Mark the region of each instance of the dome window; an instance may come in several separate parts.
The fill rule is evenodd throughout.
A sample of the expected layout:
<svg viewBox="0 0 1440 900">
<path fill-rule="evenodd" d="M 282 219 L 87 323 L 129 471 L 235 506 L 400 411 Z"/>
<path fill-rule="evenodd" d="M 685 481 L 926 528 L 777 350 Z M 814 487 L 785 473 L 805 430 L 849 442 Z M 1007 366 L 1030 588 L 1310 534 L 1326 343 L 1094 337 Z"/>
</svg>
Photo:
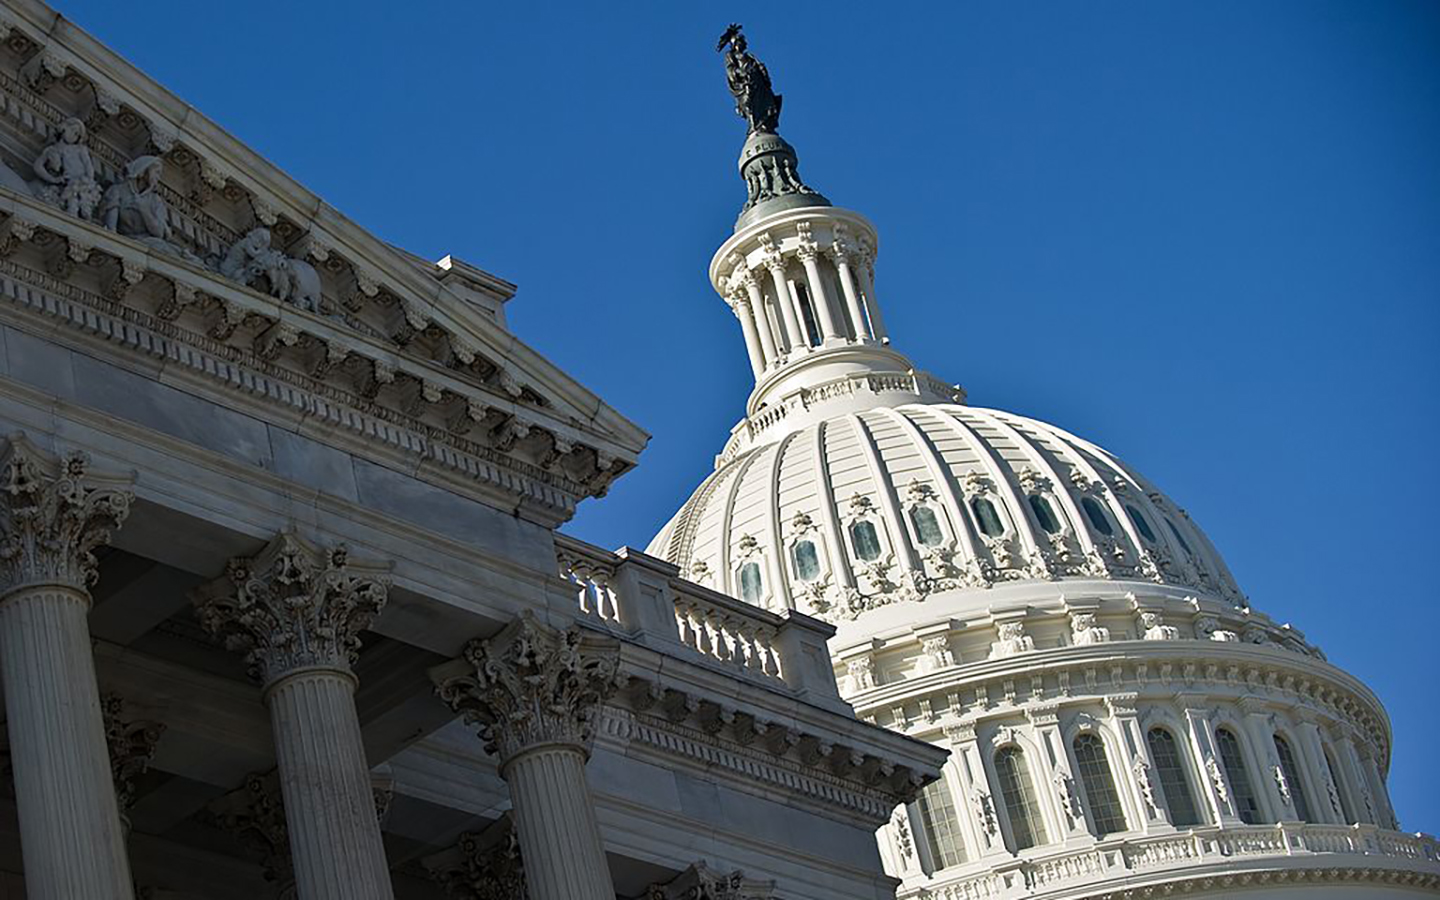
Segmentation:
<svg viewBox="0 0 1440 900">
<path fill-rule="evenodd" d="M 1081 504 L 1092 526 L 1103 535 L 1113 536 L 1113 527 L 1108 517 L 1099 503 L 1092 497 L 1086 496 L 1081 499 Z"/>
<path fill-rule="evenodd" d="M 938 546 L 944 542 L 944 535 L 935 511 L 931 507 L 924 505 L 916 505 L 910 511 L 910 518 L 916 534 L 917 539 L 921 545 L 928 547 Z"/>
<path fill-rule="evenodd" d="M 1157 727 L 1151 729 L 1147 736 L 1147 742 L 1157 775 L 1166 808 L 1173 826 L 1180 828 L 1198 825 L 1201 821 L 1196 801 L 1185 773 L 1185 766 L 1175 737 L 1166 729 Z"/>
<path fill-rule="evenodd" d="M 942 773 L 941 779 L 926 785 L 911 806 L 912 818 L 918 818 L 932 870 L 940 870 L 968 862 L 950 786 Z"/>
<path fill-rule="evenodd" d="M 981 531 L 987 536 L 997 538 L 1005 534 L 1005 526 L 995 506 L 988 498 L 978 497 L 971 500 L 971 508 L 975 515 Z"/>
<path fill-rule="evenodd" d="M 1193 551 L 1188 543 L 1174 523 L 1168 517 L 1165 521 L 1169 529 L 1185 552 L 1193 556 Z"/>
<path fill-rule="evenodd" d="M 1015 853 L 1047 842 L 1039 804 L 1023 753 L 1018 747 L 1008 746 L 998 751 L 994 761 L 1000 787 L 1000 794 L 1013 838 Z"/>
<path fill-rule="evenodd" d="M 743 564 L 739 570 L 740 592 L 741 599 L 750 604 L 760 606 L 763 598 L 763 578 L 759 564 L 753 561 Z"/>
<path fill-rule="evenodd" d="M 1060 531 L 1061 526 L 1048 500 L 1040 495 L 1029 495 L 1028 502 L 1041 528 L 1048 534 L 1054 534 Z"/>
<path fill-rule="evenodd" d="M 792 548 L 792 558 L 796 576 L 799 580 L 807 582 L 812 581 L 819 577 L 821 569 L 817 548 L 814 542 L 808 539 L 797 541 Z"/>
<path fill-rule="evenodd" d="M 1252 825 L 1261 823 L 1262 816 L 1256 795 L 1245 764 L 1238 738 L 1227 728 L 1216 729 L 1215 737 L 1225 775 L 1229 783 L 1235 806 L 1243 823 Z"/>
<path fill-rule="evenodd" d="M 880 558 L 882 550 L 878 534 L 874 523 L 866 520 L 862 520 L 854 522 L 849 528 L 855 554 L 860 560 L 869 562 Z"/>
<path fill-rule="evenodd" d="M 1137 529 L 1145 540 L 1151 543 L 1157 543 L 1157 537 L 1147 519 L 1135 506 L 1127 504 L 1125 508 L 1132 519 Z"/>
<path fill-rule="evenodd" d="M 1093 733 L 1083 733 L 1076 737 L 1072 745 L 1079 775 L 1089 806 L 1097 838 L 1127 830 L 1127 825 L 1110 766 L 1103 741 Z"/>
<path fill-rule="evenodd" d="M 1313 822 L 1300 770 L 1291 747 L 1287 740 L 1277 733 L 1273 740 L 1280 767 L 1289 788 L 1290 799 L 1298 818 L 1305 822 Z"/>
</svg>

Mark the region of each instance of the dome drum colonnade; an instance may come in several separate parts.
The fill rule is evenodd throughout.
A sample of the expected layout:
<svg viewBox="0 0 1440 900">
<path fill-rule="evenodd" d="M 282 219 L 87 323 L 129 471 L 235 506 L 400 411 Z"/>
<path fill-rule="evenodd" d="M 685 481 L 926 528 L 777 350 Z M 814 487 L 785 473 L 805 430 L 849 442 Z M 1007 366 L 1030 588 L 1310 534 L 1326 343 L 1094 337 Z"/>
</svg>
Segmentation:
<svg viewBox="0 0 1440 900">
<path fill-rule="evenodd" d="M 732 90 L 751 127 L 740 166 L 751 193 L 735 230 L 709 266 L 712 285 L 738 315 L 756 381 L 747 409 L 711 474 L 652 542 L 648 551 L 679 566 L 688 578 L 771 610 L 798 609 L 838 625 L 829 647 L 844 693 L 865 719 L 951 749 L 944 775 L 880 831 L 882 852 L 905 897 L 1094 896 L 1149 883 L 1159 890 L 1207 891 L 1310 879 L 1332 885 L 1357 880 L 1424 891 L 1440 889 L 1440 846 L 1429 836 L 1399 834 L 1386 789 L 1391 728 L 1379 700 L 1292 629 L 1251 608 L 1213 544 L 1176 503 L 1105 450 L 1053 426 L 1004 412 L 974 408 L 890 347 L 874 296 L 875 230 L 861 215 L 838 208 L 800 182 L 793 150 L 773 133 L 780 107 L 763 66 L 746 53 L 742 37 L 726 59 Z M 779 178 L 755 178 L 754 147 L 770 148 Z M 1214 880 L 1242 870 L 1266 873 L 1254 883 Z M 813 329 L 805 305 L 817 302 Z"/>
</svg>

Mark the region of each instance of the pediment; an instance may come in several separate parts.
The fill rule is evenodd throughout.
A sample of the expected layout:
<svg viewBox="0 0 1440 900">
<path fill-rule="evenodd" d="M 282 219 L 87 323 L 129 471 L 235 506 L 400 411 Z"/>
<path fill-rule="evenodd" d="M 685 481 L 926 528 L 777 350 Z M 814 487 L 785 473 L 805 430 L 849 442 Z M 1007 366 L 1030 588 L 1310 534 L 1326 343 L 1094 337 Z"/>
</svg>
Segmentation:
<svg viewBox="0 0 1440 900">
<path fill-rule="evenodd" d="M 228 350 L 304 378 L 322 394 L 351 401 L 487 460 L 512 463 L 576 498 L 603 493 L 612 479 L 633 466 L 649 436 L 506 330 L 502 308 L 515 286 L 455 259 L 428 262 L 377 239 L 44 4 L 19 1 L 0 8 L 0 233 L 0 264 L 37 270 L 123 308 L 122 315 L 212 342 L 208 351 Z"/>
</svg>

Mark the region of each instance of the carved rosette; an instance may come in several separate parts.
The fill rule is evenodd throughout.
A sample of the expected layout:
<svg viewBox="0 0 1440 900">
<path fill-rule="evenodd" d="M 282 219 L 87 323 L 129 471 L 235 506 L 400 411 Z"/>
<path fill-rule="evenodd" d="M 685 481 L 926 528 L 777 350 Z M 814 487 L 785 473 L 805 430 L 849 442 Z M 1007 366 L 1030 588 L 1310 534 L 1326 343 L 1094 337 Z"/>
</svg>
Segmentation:
<svg viewBox="0 0 1440 900">
<path fill-rule="evenodd" d="M 581 632 L 575 626 L 563 632 L 542 624 L 527 610 L 493 639 L 470 641 L 457 665 L 437 676 L 437 695 L 476 726 L 488 752 L 498 755 L 502 766 L 519 753 L 540 744 L 571 744 L 587 753 L 600 707 L 618 686 L 618 645 L 612 642 L 605 646 L 582 646 Z"/>
<path fill-rule="evenodd" d="M 277 679 L 301 669 L 320 668 L 349 672 L 360 648 L 359 633 L 368 627 L 387 601 L 390 565 L 352 561 L 344 544 L 322 550 L 287 529 L 255 557 L 231 559 L 226 574 L 199 591 L 195 599 L 204 628 L 225 640 L 227 648 L 244 653 L 251 676 L 267 686 Z"/>
<path fill-rule="evenodd" d="M 75 450 L 56 460 L 19 435 L 11 436 L 0 466 L 0 593 L 6 594 L 29 584 L 62 584 L 83 591 L 98 578 L 98 564 L 94 553 L 126 519 L 134 495 L 128 490 L 133 478 L 88 473 L 89 456 Z"/>
</svg>

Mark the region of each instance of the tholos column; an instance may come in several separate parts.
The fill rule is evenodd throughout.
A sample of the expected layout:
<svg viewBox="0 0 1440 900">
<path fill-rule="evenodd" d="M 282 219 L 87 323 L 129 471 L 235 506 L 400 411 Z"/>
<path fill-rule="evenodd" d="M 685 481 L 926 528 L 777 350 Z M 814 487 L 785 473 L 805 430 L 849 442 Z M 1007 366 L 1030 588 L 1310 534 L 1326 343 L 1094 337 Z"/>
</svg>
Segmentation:
<svg viewBox="0 0 1440 900">
<path fill-rule="evenodd" d="M 812 300 L 818 319 L 823 338 L 829 339 L 843 337 L 837 327 L 831 306 L 829 292 L 822 279 L 818 264 L 819 250 L 813 243 L 802 243 L 798 252 L 799 257 L 805 270 Z"/>
<path fill-rule="evenodd" d="M 269 710 L 299 900 L 390 900 L 393 896 L 354 700 L 356 680 L 351 667 L 360 645 L 359 636 L 386 603 L 388 566 L 351 562 L 343 546 L 322 551 L 287 530 L 254 558 L 231 560 L 228 574 L 200 590 L 195 597 L 203 626 L 226 639 L 229 646 L 244 650 L 251 673 L 262 685 Z"/>
<path fill-rule="evenodd" d="M 756 325 L 749 301 L 742 288 L 731 295 L 731 306 L 741 325 L 745 343 L 754 375 L 758 379 L 765 367 L 765 360 L 760 342 Z"/>
<path fill-rule="evenodd" d="M 857 341 L 863 341 L 870 338 L 870 330 L 855 287 L 850 263 L 851 253 L 838 244 L 831 251 L 833 261 L 836 268 L 847 311 L 852 322 L 853 333 Z"/>
<path fill-rule="evenodd" d="M 765 306 L 765 300 L 759 284 L 753 273 L 746 272 L 742 277 L 742 282 L 749 297 L 751 311 L 756 324 L 763 351 L 766 367 L 776 364 L 780 359 L 781 353 L 775 341 L 774 333 Z"/>
<path fill-rule="evenodd" d="M 508 782 L 521 858 L 525 865 L 530 900 L 613 900 L 615 894 L 585 773 L 594 722 L 606 697 L 615 689 L 618 653 L 615 641 L 583 643 L 577 628 L 562 632 L 538 623 L 528 611 L 489 641 L 471 641 L 462 658 L 433 671 L 440 697 L 477 727 L 488 751 L 498 756 L 500 774 Z"/>
<path fill-rule="evenodd" d="M 794 303 L 785 275 L 785 264 L 782 257 L 776 256 L 766 260 L 766 265 L 771 275 L 777 303 L 784 323 L 785 339 L 791 353 L 802 347 L 809 348 L 808 340 L 799 322 Z"/>
<path fill-rule="evenodd" d="M 874 258 L 872 252 L 862 250 L 859 262 L 859 271 L 872 333 L 875 339 L 884 343 L 888 343 L 888 332 L 885 327 L 881 311 L 874 292 L 874 275 L 873 270 Z"/>
<path fill-rule="evenodd" d="M 98 575 L 94 552 L 126 518 L 132 496 L 126 489 L 132 479 L 87 475 L 87 457 L 77 452 L 55 461 L 19 435 L 11 438 L 0 467 L 0 657 L 27 898 L 35 900 L 131 900 L 133 892 L 108 753 L 87 621 L 91 600 L 88 589 Z"/>
</svg>

